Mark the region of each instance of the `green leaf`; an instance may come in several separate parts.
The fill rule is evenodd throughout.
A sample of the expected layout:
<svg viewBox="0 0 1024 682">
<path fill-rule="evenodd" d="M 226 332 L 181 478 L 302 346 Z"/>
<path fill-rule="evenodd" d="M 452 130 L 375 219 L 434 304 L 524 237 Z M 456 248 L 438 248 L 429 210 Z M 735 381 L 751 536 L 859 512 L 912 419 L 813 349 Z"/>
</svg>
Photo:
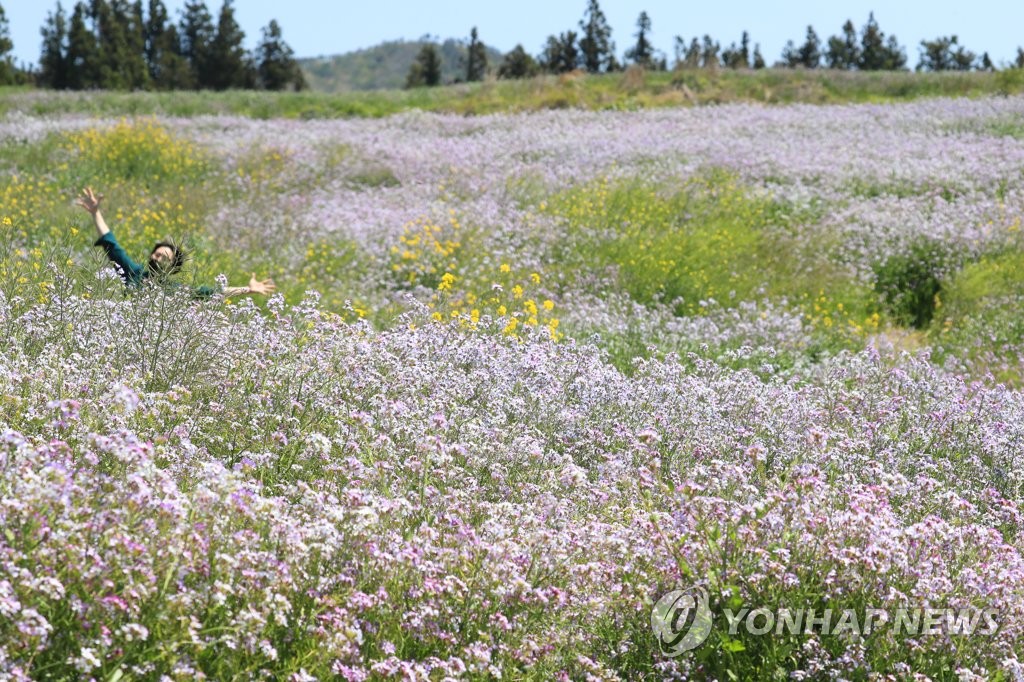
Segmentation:
<svg viewBox="0 0 1024 682">
<path fill-rule="evenodd" d="M 745 651 L 745 645 L 739 640 L 728 640 L 722 644 L 722 650 L 731 653 L 735 653 Z"/>
</svg>

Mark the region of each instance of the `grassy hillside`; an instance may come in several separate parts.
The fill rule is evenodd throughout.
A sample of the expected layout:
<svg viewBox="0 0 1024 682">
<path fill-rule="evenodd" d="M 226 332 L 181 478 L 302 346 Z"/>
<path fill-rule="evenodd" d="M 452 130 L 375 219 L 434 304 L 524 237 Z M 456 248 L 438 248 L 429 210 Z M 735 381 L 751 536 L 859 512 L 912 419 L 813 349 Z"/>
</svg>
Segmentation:
<svg viewBox="0 0 1024 682">
<path fill-rule="evenodd" d="M 404 87 L 409 68 L 427 41 L 399 41 L 386 42 L 372 47 L 335 56 L 299 60 L 300 64 L 312 89 L 330 93 L 357 90 L 395 89 Z M 442 60 L 442 78 L 444 82 L 455 82 L 464 78 L 466 46 L 462 41 L 449 39 L 437 45 Z M 501 51 L 487 47 L 489 64 L 499 65 L 503 57 Z"/>
<path fill-rule="evenodd" d="M 39 91 L 25 88 L 0 88 L 0 115 L 13 111 L 36 115 L 71 112 L 113 116 L 158 114 L 184 116 L 211 114 L 233 114 L 261 118 L 304 118 L 379 117 L 413 109 L 448 113 L 471 114 L 573 108 L 596 110 L 625 110 L 747 102 L 774 104 L 800 103 L 825 104 L 904 101 L 928 97 L 973 97 L 1024 92 L 1024 70 L 1016 69 L 999 72 L 942 73 L 809 71 L 768 68 L 760 71 L 703 70 L 650 73 L 634 71 L 596 76 L 572 74 L 517 81 L 495 81 L 408 90 L 280 93 L 241 91 L 222 93 L 198 92 L 140 93 Z"/>
</svg>

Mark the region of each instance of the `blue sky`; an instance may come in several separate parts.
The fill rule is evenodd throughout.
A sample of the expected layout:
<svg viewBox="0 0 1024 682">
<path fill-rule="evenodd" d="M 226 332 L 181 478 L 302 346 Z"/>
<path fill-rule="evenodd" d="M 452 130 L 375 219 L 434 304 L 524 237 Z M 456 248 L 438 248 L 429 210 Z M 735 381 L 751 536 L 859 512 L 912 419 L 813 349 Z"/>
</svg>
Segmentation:
<svg viewBox="0 0 1024 682">
<path fill-rule="evenodd" d="M 962 44 L 979 53 L 986 50 L 997 65 L 1014 60 L 1018 46 L 1024 46 L 1024 3 L 1020 0 L 921 0 L 860 1 L 797 0 L 783 3 L 752 0 L 702 0 L 687 2 L 676 0 L 601 0 L 600 4 L 613 29 L 613 37 L 619 55 L 632 43 L 638 14 L 645 9 L 652 19 L 655 46 L 671 56 L 674 36 L 689 38 L 709 34 L 724 46 L 738 41 L 743 30 L 748 30 L 769 63 L 777 60 L 787 40 L 801 42 L 810 23 L 822 39 L 838 33 L 844 21 L 851 18 L 859 30 L 872 10 L 885 34 L 895 34 L 907 51 L 910 66 L 917 65 L 919 41 L 956 33 Z M 432 2 L 425 0 L 236 0 L 234 5 L 238 21 L 246 35 L 246 47 L 255 46 L 262 27 L 275 18 L 283 28 L 284 38 L 301 58 L 337 54 L 395 39 L 415 39 L 426 34 L 442 37 L 466 37 L 475 24 L 483 41 L 505 52 L 520 42 L 532 54 L 538 53 L 548 35 L 577 27 L 588 0 L 448 0 Z M 57 3 L 50 0 L 0 0 L 9 21 L 16 61 L 37 63 L 41 46 L 40 28 Z M 185 0 L 163 0 L 175 21 Z M 207 0 L 207 4 L 215 18 L 223 0 Z M 74 0 L 64 0 L 63 5 L 69 14 Z"/>
</svg>

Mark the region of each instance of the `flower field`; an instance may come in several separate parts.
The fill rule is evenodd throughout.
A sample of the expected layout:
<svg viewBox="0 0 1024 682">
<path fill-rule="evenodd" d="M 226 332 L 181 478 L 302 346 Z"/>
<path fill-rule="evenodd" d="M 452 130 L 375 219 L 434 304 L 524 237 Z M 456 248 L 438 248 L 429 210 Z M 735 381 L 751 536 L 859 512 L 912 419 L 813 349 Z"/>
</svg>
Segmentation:
<svg viewBox="0 0 1024 682">
<path fill-rule="evenodd" d="M 374 120 L 263 120 L 226 116 L 119 118 L 8 113 L 0 126 L 0 468 L 0 679 L 303 680 L 1024 679 L 1024 321 L 1024 97 L 853 106 L 728 106 L 624 112 L 556 111 L 469 117 L 411 112 Z M 106 221 L 140 261 L 158 238 L 173 237 L 193 247 L 185 283 L 242 282 L 251 272 L 274 277 L 280 292 L 269 299 L 191 300 L 186 289 L 126 289 L 95 248 L 92 224 L 72 200 L 86 184 L 103 192 Z M 724 608 L 967 609 L 991 611 L 999 628 L 987 633 L 731 631 Z M 680 656 L 665 656 L 651 625 L 651 609 L 664 593 L 693 586 L 707 590 L 716 616 L 707 642 Z"/>
</svg>

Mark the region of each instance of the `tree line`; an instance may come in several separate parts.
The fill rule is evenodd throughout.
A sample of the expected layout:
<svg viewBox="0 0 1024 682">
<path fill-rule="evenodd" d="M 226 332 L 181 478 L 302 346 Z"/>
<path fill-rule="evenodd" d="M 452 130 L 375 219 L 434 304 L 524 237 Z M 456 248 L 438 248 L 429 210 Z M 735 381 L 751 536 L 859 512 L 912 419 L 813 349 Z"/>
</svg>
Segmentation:
<svg viewBox="0 0 1024 682">
<path fill-rule="evenodd" d="M 590 73 L 615 72 L 633 64 L 648 70 L 668 70 L 670 58 L 652 45 L 653 22 L 646 11 L 640 12 L 631 44 L 619 61 L 612 37 L 612 30 L 597 0 L 589 0 L 577 28 L 550 35 L 537 56 L 530 55 L 520 43 L 505 56 L 495 73 L 498 78 L 527 78 L 543 73 L 557 74 L 580 70 Z M 895 35 L 885 35 L 872 12 L 858 33 L 852 20 L 846 20 L 839 32 L 823 41 L 812 26 L 808 26 L 804 40 L 798 45 L 791 40 L 784 46 L 780 59 L 771 65 L 778 68 L 832 69 L 870 71 L 907 69 L 908 54 Z M 674 39 L 674 68 L 705 68 L 760 69 L 768 66 L 758 43 L 751 44 L 749 32 L 743 31 L 740 40 L 725 47 L 708 35 L 687 40 L 677 35 Z M 961 45 L 956 34 L 920 41 L 917 71 L 996 70 L 987 52 L 978 54 Z M 406 86 L 440 85 L 440 59 L 435 46 L 428 44 L 422 48 L 410 70 Z M 465 81 L 482 80 L 486 67 L 486 55 L 482 64 L 478 56 L 464 59 Z M 1013 68 L 1024 68 L 1024 49 L 1018 48 Z M 480 41 L 476 30 L 472 28 L 469 49 Z"/>
<path fill-rule="evenodd" d="M 253 52 L 247 52 L 242 45 L 245 36 L 235 18 L 232 0 L 223 0 L 216 22 L 203 0 L 187 1 L 177 23 L 172 22 L 162 0 L 148 0 L 144 11 L 143 0 L 78 0 L 68 17 L 59 1 L 41 29 L 43 41 L 38 71 L 15 67 L 11 54 L 13 47 L 5 14 L 0 4 L 0 84 L 33 82 L 40 86 L 61 89 L 303 89 L 307 82 L 275 19 L 262 29 L 262 38 Z M 615 72 L 633 64 L 648 70 L 668 70 L 669 57 L 652 46 L 653 21 L 646 11 L 640 12 L 631 44 L 619 59 L 610 27 L 598 0 L 590 0 L 576 28 L 550 35 L 537 56 L 531 55 L 519 44 L 492 70 L 476 27 L 472 28 L 460 66 L 465 81 L 481 81 L 489 71 L 504 79 L 527 78 L 542 73 L 556 74 L 580 70 L 590 73 Z M 801 44 L 789 40 L 773 67 L 875 71 L 907 69 L 907 53 L 894 35 L 885 35 L 872 12 L 860 30 L 848 19 L 837 34 L 823 40 L 810 25 Z M 768 66 L 758 43 L 752 43 L 748 31 L 743 31 L 740 40 L 724 47 L 708 34 L 688 40 L 675 35 L 673 68 L 705 68 L 760 69 Z M 996 70 L 987 52 L 978 54 L 961 44 L 956 34 L 920 41 L 917 71 Z M 411 65 L 406 81 L 408 88 L 441 84 L 441 58 L 436 45 L 426 44 Z M 1024 49 L 1019 48 L 1011 67 L 1024 68 Z"/>
<path fill-rule="evenodd" d="M 281 26 L 273 19 L 262 30 L 262 38 L 252 53 L 243 48 L 244 34 L 235 18 L 232 0 L 224 0 L 216 20 L 202 0 L 187 1 L 177 24 L 173 23 L 162 0 L 149 0 L 144 12 L 143 0 L 79 0 L 68 17 L 59 0 L 41 28 L 42 48 L 37 72 L 15 69 L 8 53 L 12 47 L 2 6 L 0 6 L 0 78 L 0 82 L 34 82 L 39 86 L 57 89 L 173 90 L 188 89 L 258 89 L 277 90 L 306 88 L 305 80 L 290 46 L 283 40 Z"/>
</svg>

